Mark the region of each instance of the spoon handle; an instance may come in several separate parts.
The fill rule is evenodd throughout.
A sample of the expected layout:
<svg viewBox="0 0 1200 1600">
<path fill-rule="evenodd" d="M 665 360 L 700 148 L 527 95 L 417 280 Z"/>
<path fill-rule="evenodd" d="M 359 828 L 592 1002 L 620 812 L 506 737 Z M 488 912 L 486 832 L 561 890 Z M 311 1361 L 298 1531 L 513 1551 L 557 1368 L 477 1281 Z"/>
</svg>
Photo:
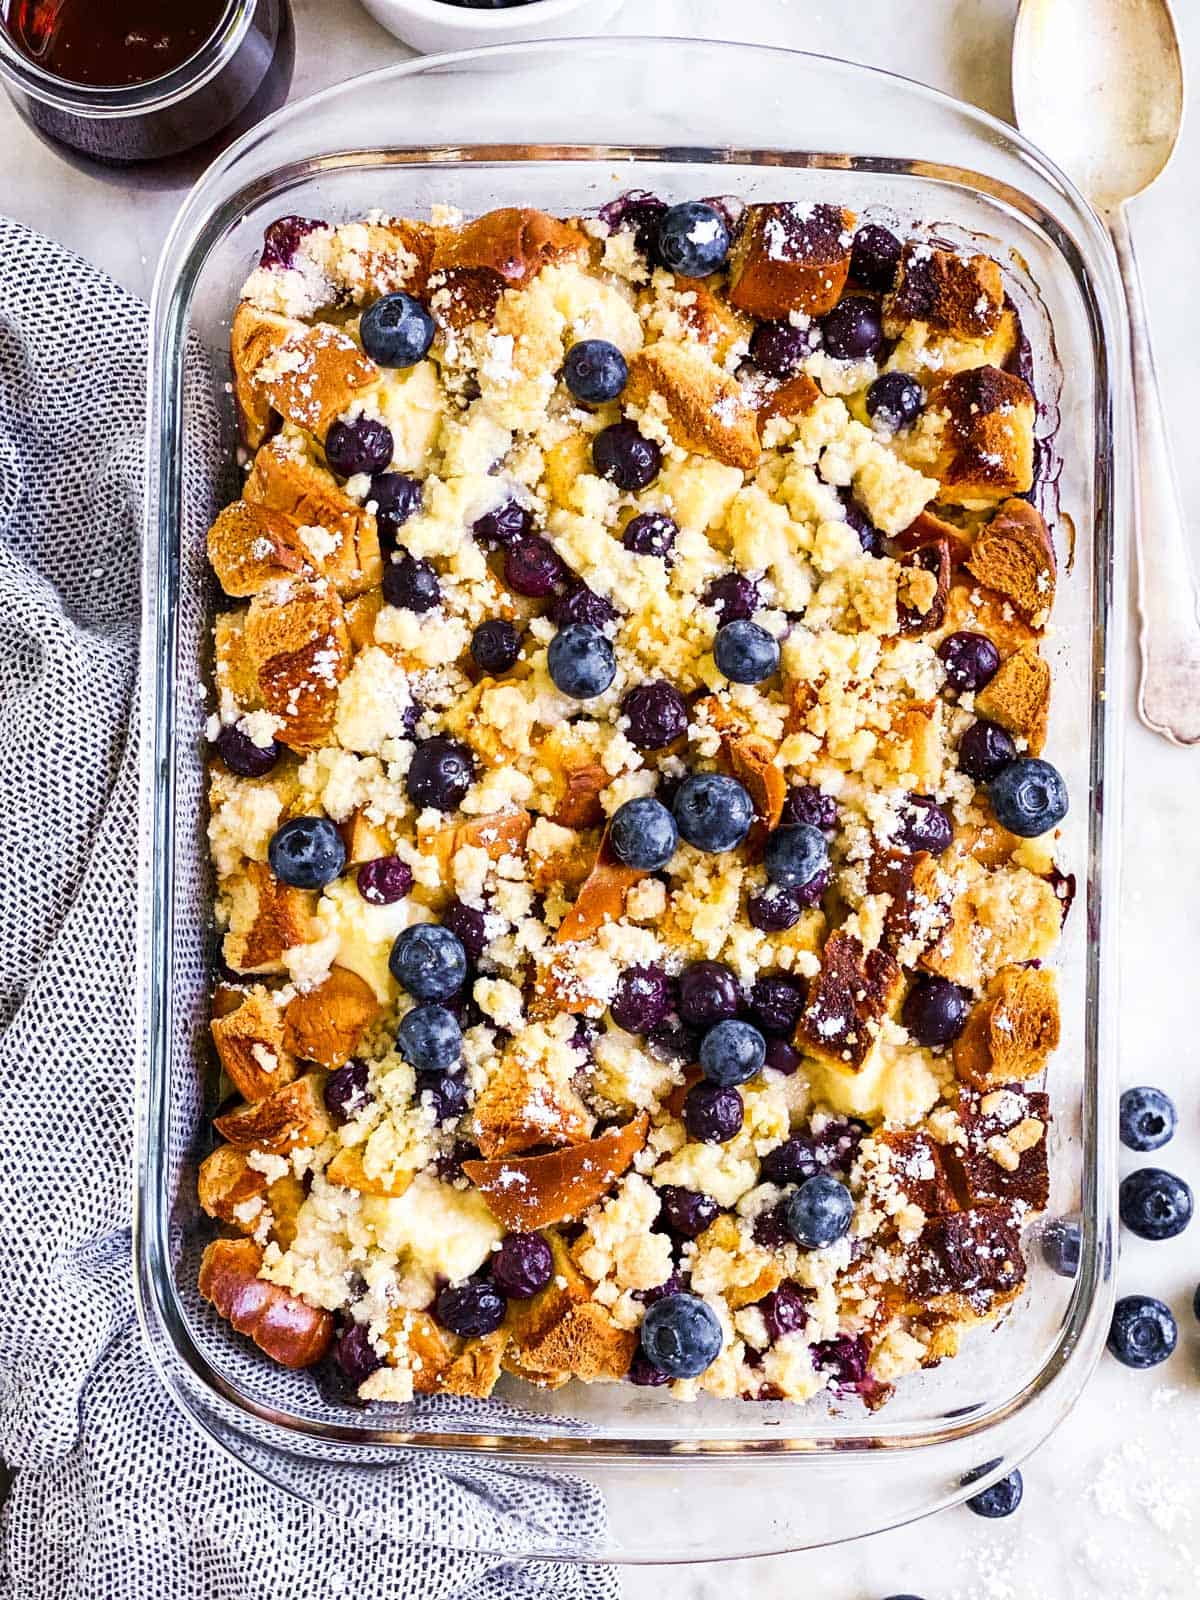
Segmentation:
<svg viewBox="0 0 1200 1600">
<path fill-rule="evenodd" d="M 1116 208 L 1107 217 L 1125 293 L 1130 327 L 1137 444 L 1135 523 L 1140 629 L 1141 673 L 1138 706 L 1139 716 L 1149 728 L 1180 745 L 1200 743 L 1200 607 L 1190 562 L 1182 505 L 1174 471 L 1150 339 L 1145 302 L 1125 206 Z"/>
</svg>

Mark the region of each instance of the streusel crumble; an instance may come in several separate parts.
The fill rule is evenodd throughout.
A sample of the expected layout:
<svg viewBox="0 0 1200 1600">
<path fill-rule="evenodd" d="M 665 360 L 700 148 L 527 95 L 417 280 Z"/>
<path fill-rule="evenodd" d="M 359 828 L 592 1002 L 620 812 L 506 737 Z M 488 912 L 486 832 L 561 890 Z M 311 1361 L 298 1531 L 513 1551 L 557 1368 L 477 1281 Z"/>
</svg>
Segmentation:
<svg viewBox="0 0 1200 1600">
<path fill-rule="evenodd" d="M 639 192 L 590 217 L 560 220 L 531 209 L 330 224 L 293 217 L 275 223 L 232 321 L 234 386 L 248 463 L 243 492 L 211 528 L 209 558 L 231 605 L 216 618 L 209 821 L 223 957 L 211 1030 L 232 1098 L 200 1175 L 201 1205 L 222 1225 L 201 1266 L 201 1291 L 235 1327 L 285 1366 L 332 1359 L 364 1400 L 489 1393 L 503 1373 L 554 1388 L 574 1377 L 762 1400 L 854 1391 L 876 1406 L 901 1376 L 954 1354 L 963 1330 L 995 1318 L 1023 1286 L 1022 1222 L 1047 1203 L 1049 1101 L 1033 1086 L 1060 1034 L 1052 955 L 1066 904 L 1052 843 L 1068 802 L 1060 774 L 1043 759 L 1051 677 L 1041 651 L 1057 578 L 1051 537 L 1033 502 L 1036 399 L 1021 374 L 1019 322 L 996 261 L 894 233 L 827 204 L 665 203 Z"/>
</svg>

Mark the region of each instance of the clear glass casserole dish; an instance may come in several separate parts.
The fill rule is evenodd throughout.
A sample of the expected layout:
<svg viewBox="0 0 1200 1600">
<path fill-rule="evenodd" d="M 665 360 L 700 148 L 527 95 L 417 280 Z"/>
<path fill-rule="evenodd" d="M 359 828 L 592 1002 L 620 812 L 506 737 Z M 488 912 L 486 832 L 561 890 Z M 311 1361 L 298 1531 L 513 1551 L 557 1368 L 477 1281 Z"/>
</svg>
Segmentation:
<svg viewBox="0 0 1200 1600">
<path fill-rule="evenodd" d="M 1011 129 L 936 92 L 873 70 L 793 52 L 686 40 L 614 40 L 524 45 L 413 63 L 355 80 L 278 114 L 223 156 L 185 203 L 164 253 L 154 299 L 145 583 L 140 967 L 141 1081 L 136 1240 L 139 1307 L 153 1358 L 177 1402 L 207 1432 L 263 1476 L 317 1507 L 362 1520 L 375 1534 L 511 1557 L 690 1562 L 798 1549 L 868 1533 L 961 1500 L 963 1474 L 984 1467 L 974 1486 L 1011 1468 L 1060 1420 L 1079 1393 L 1104 1342 L 1111 1303 L 1115 1198 L 1115 870 L 1123 633 L 1123 534 L 1129 485 L 1124 336 L 1116 274 L 1102 227 L 1067 181 Z M 1079 883 L 1062 948 L 1063 1043 L 1049 1071 L 1054 1112 L 1051 1214 L 1080 1213 L 1084 1247 L 1076 1280 L 1055 1277 L 1031 1238 L 1027 1292 L 997 1329 L 976 1333 L 955 1361 L 903 1383 L 885 1410 L 707 1401 L 684 1407 L 628 1385 L 573 1386 L 553 1395 L 504 1384 L 492 1401 L 438 1399 L 368 1409 L 336 1400 L 311 1376 L 276 1368 L 214 1316 L 194 1288 L 206 1227 L 195 1200 L 195 1166 L 207 1147 L 207 981 L 212 949 L 201 752 L 212 584 L 203 539 L 214 511 L 237 491 L 227 352 L 229 318 L 267 222 L 289 212 L 345 221 L 374 207 L 416 216 L 443 202 L 473 213 L 514 201 L 565 213 L 591 210 L 631 186 L 676 199 L 728 192 L 748 200 L 819 199 L 986 250 L 1000 259 L 1031 344 L 1045 475 L 1064 574 L 1048 650 L 1056 675 L 1049 752 L 1072 788 L 1062 854 Z M 415 1510 L 407 1488 L 432 1473 L 454 1478 L 468 1510 L 444 1527 Z M 216 414 L 224 447 L 215 457 L 199 446 Z M 729 1510 L 715 1518 L 704 1484 Z"/>
</svg>

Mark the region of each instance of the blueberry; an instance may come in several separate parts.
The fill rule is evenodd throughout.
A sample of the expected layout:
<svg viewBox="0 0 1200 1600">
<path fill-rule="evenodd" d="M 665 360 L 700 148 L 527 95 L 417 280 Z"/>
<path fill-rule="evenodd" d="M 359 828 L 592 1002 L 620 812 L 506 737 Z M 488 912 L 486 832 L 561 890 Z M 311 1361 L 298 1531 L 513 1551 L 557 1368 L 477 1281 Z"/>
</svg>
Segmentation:
<svg viewBox="0 0 1200 1600">
<path fill-rule="evenodd" d="M 514 499 L 509 499 L 500 506 L 477 519 L 472 526 L 472 534 L 482 542 L 505 547 L 533 532 L 533 517 L 529 510 Z"/>
<path fill-rule="evenodd" d="M 1194 1294 L 1193 1301 L 1193 1314 L 1197 1321 L 1200 1321 L 1200 1286 L 1198 1286 Z"/>
<path fill-rule="evenodd" d="M 854 499 L 849 488 L 839 489 L 839 498 L 844 509 L 845 517 L 848 524 L 858 536 L 862 552 L 877 558 L 884 553 L 884 537 L 881 531 L 877 529 Z"/>
<path fill-rule="evenodd" d="M 271 871 L 280 882 L 301 889 L 319 889 L 334 880 L 344 868 L 346 856 L 345 845 L 335 825 L 329 819 L 301 815 L 285 823 L 272 836 L 268 848 L 268 858 Z"/>
<path fill-rule="evenodd" d="M 310 233 L 326 228 L 330 225 L 323 221 L 292 215 L 274 220 L 264 231 L 264 245 L 259 264 L 266 269 L 287 269 L 293 266 L 301 240 Z"/>
<path fill-rule="evenodd" d="M 931 798 L 916 794 L 907 794 L 899 805 L 899 823 L 893 836 L 893 843 L 901 849 L 913 852 L 925 851 L 935 856 L 942 854 L 949 846 L 953 837 L 953 826 L 947 813 Z"/>
<path fill-rule="evenodd" d="M 489 1281 L 472 1280 L 460 1285 L 443 1288 L 435 1300 L 434 1313 L 437 1321 L 449 1331 L 464 1337 L 480 1337 L 495 1331 L 503 1322 L 506 1311 L 506 1302 Z"/>
<path fill-rule="evenodd" d="M 721 1208 L 716 1200 L 706 1194 L 677 1185 L 663 1185 L 659 1190 L 662 1217 L 671 1233 L 684 1239 L 695 1239 L 708 1228 L 720 1213 Z"/>
<path fill-rule="evenodd" d="M 442 925 L 447 928 L 459 939 L 469 959 L 476 962 L 483 954 L 488 941 L 486 917 L 483 910 L 455 899 L 446 908 L 442 916 Z"/>
<path fill-rule="evenodd" d="M 765 1041 L 761 1032 L 750 1024 L 733 1019 L 728 1019 L 717 1024 L 706 1033 L 701 1043 L 699 1055 L 701 1070 L 708 1080 L 723 1087 L 728 1087 L 748 1081 L 761 1072 L 765 1059 Z"/>
<path fill-rule="evenodd" d="M 814 328 L 798 327 L 787 320 L 764 321 L 755 328 L 749 344 L 749 358 L 761 371 L 772 377 L 784 380 L 795 374 L 804 358 L 813 353 L 819 344 Z"/>
<path fill-rule="evenodd" d="M 861 295 L 847 295 L 821 321 L 820 326 L 824 347 L 829 354 L 838 359 L 860 360 L 875 356 L 880 352 L 883 342 L 882 320 L 876 302 Z"/>
<path fill-rule="evenodd" d="M 436 735 L 417 744 L 406 777 L 406 786 L 409 797 L 419 808 L 428 806 L 443 811 L 450 811 L 457 807 L 465 795 L 474 778 L 474 757 L 467 746 L 445 735 Z"/>
<path fill-rule="evenodd" d="M 401 1020 L 397 1034 L 397 1047 L 404 1059 L 418 1071 L 445 1071 L 461 1059 L 462 1037 L 460 1026 L 452 1011 L 439 1004 L 427 1003 L 412 1008 Z"/>
<path fill-rule="evenodd" d="M 595 405 L 616 399 L 624 389 L 628 376 L 627 364 L 620 350 L 610 342 L 600 339 L 588 339 L 575 344 L 566 355 L 563 372 L 565 381 L 572 395 L 584 404 Z"/>
<path fill-rule="evenodd" d="M 435 1122 L 439 1124 L 458 1119 L 466 1109 L 468 1101 L 468 1087 L 465 1079 L 453 1072 L 421 1071 L 416 1074 L 416 1095 L 418 1102 L 432 1110 Z"/>
<path fill-rule="evenodd" d="M 646 1034 L 664 1020 L 671 1010 L 672 998 L 670 981 L 661 968 L 653 965 L 637 965 L 625 969 L 619 976 L 610 1005 L 610 1013 L 617 1026 L 629 1032 Z"/>
<path fill-rule="evenodd" d="M 626 525 L 622 534 L 622 546 L 634 554 L 654 556 L 666 560 L 671 552 L 678 533 L 678 526 L 671 517 L 662 512 L 653 511 L 636 514 Z"/>
<path fill-rule="evenodd" d="M 215 749 L 231 773 L 244 778 L 259 778 L 273 770 L 282 753 L 282 746 L 273 739 L 266 747 L 256 743 L 234 723 L 226 723 L 221 728 L 215 742 Z"/>
<path fill-rule="evenodd" d="M 683 1021 L 693 1026 L 707 1029 L 722 1021 L 736 1016 L 742 1000 L 740 986 L 731 969 L 722 962 L 711 960 L 702 960 L 691 964 L 681 975 L 679 983 L 679 1013 Z"/>
<path fill-rule="evenodd" d="M 780 821 L 785 826 L 807 825 L 829 833 L 836 829 L 838 821 L 837 801 L 813 785 L 798 785 L 789 789 L 785 799 Z"/>
<path fill-rule="evenodd" d="M 761 1175 L 764 1180 L 779 1184 L 799 1183 L 830 1170 L 849 1172 L 861 1144 L 863 1125 L 852 1122 L 829 1122 L 819 1134 L 793 1134 L 769 1151 L 763 1158 Z"/>
<path fill-rule="evenodd" d="M 754 808 L 749 793 L 736 779 L 716 773 L 699 773 L 690 776 L 682 782 L 675 796 L 673 810 L 680 834 L 694 847 L 709 852 L 723 852 L 734 848 L 746 838 L 754 819 Z"/>
<path fill-rule="evenodd" d="M 1018 757 L 991 780 L 988 787 L 989 799 L 997 822 L 1010 832 L 1022 837 L 1036 837 L 1057 826 L 1067 814 L 1069 803 L 1066 785 L 1061 775 L 1053 765 L 1038 758 Z"/>
<path fill-rule="evenodd" d="M 791 1076 L 798 1070 L 801 1062 L 800 1053 L 784 1039 L 777 1037 L 771 1037 L 767 1039 L 765 1066 L 785 1076 Z"/>
<path fill-rule="evenodd" d="M 1169 1142 L 1176 1130 L 1177 1116 L 1174 1104 L 1164 1092 L 1155 1088 L 1142 1086 L 1129 1089 L 1122 1094 L 1120 1102 L 1120 1136 L 1123 1143 L 1133 1151 L 1146 1152 L 1157 1149 Z"/>
<path fill-rule="evenodd" d="M 660 802 L 650 797 L 640 797 L 626 802 L 614 813 L 609 826 L 609 844 L 616 857 L 626 865 L 642 871 L 652 872 L 664 867 L 674 854 L 678 844 L 678 830 L 671 814 Z"/>
<path fill-rule="evenodd" d="M 632 229 L 637 247 L 645 256 L 650 253 L 659 220 L 667 209 L 667 203 L 648 190 L 632 189 L 599 208 L 599 217 L 613 231 Z"/>
<path fill-rule="evenodd" d="M 540 536 L 531 534 L 517 538 L 506 548 L 504 560 L 504 578 L 507 585 L 516 593 L 528 598 L 547 598 L 567 581 L 569 574 L 566 565 L 550 543 Z"/>
<path fill-rule="evenodd" d="M 355 878 L 359 893 L 369 904 L 382 906 L 395 903 L 410 893 L 413 883 L 413 871 L 407 863 L 394 855 L 376 858 L 361 864 Z"/>
<path fill-rule="evenodd" d="M 959 691 L 972 692 L 982 688 L 993 678 L 1000 665 L 1000 657 L 995 645 L 984 635 L 968 631 L 961 631 L 947 636 L 938 647 L 938 655 L 944 666 L 948 683 Z"/>
<path fill-rule="evenodd" d="M 671 1382 L 671 1375 L 651 1362 L 640 1347 L 633 1356 L 628 1373 L 629 1381 L 640 1387 L 659 1387 Z"/>
<path fill-rule="evenodd" d="M 706 1302 L 694 1295 L 681 1293 L 666 1296 L 648 1308 L 641 1326 L 640 1337 L 642 1350 L 653 1364 L 676 1379 L 694 1378 L 707 1369 L 720 1353 L 723 1341 L 720 1323 L 716 1314 Z"/>
<path fill-rule="evenodd" d="M 667 747 L 686 733 L 688 722 L 688 706 L 683 696 L 671 683 L 660 681 L 635 687 L 624 698 L 620 712 L 628 720 L 627 738 L 638 750 L 658 750 Z"/>
<path fill-rule="evenodd" d="M 324 1104 L 337 1123 L 343 1123 L 354 1117 L 368 1102 L 369 1063 L 360 1058 L 352 1058 L 331 1073 L 326 1080 L 323 1093 Z"/>
<path fill-rule="evenodd" d="M 506 1235 L 491 1260 L 491 1275 L 496 1288 L 508 1299 L 527 1300 L 532 1298 L 549 1284 L 554 1272 L 554 1264 L 551 1249 L 545 1238 L 536 1233 L 511 1233 Z"/>
<path fill-rule="evenodd" d="M 371 1345 L 366 1324 L 352 1323 L 341 1336 L 334 1350 L 334 1360 L 346 1379 L 356 1388 L 383 1365 L 383 1358 L 377 1354 Z"/>
<path fill-rule="evenodd" d="M 806 997 L 806 986 L 802 979 L 793 978 L 781 973 L 768 973 L 758 978 L 751 987 L 748 1010 L 754 1023 L 766 1036 L 791 1037 Z"/>
<path fill-rule="evenodd" d="M 1189 1225 L 1193 1211 L 1192 1189 L 1182 1179 L 1163 1169 L 1147 1166 L 1127 1175 L 1120 1185 L 1119 1206 L 1121 1221 L 1137 1236 L 1147 1240 L 1158 1241 L 1174 1237 Z"/>
<path fill-rule="evenodd" d="M 440 583 L 433 563 L 404 552 L 398 560 L 393 559 L 385 564 L 382 584 L 383 598 L 387 604 L 419 614 L 430 611 L 439 604 L 441 597 Z"/>
<path fill-rule="evenodd" d="M 559 631 L 550 643 L 547 659 L 549 675 L 560 692 L 576 700 L 591 699 L 603 694 L 610 686 L 615 676 L 616 664 L 613 646 L 603 632 L 587 623 L 575 623 Z"/>
<path fill-rule="evenodd" d="M 551 621 L 560 628 L 579 622 L 603 629 L 614 623 L 619 615 L 616 610 L 609 602 L 582 583 L 574 583 L 552 601 L 547 613 Z"/>
<path fill-rule="evenodd" d="M 747 902 L 747 917 L 752 927 L 766 933 L 776 933 L 788 930 L 798 922 L 802 913 L 802 908 L 795 893 L 782 885 L 769 884 L 764 890 L 750 896 Z"/>
<path fill-rule="evenodd" d="M 695 1084 L 688 1092 L 684 1100 L 683 1119 L 690 1138 L 707 1143 L 725 1143 L 736 1135 L 743 1125 L 744 1111 L 742 1099 L 735 1087 L 726 1087 L 704 1080 Z"/>
<path fill-rule="evenodd" d="M 605 428 L 594 437 L 592 449 L 594 467 L 600 476 L 615 483 L 621 490 L 636 491 L 646 488 L 656 477 L 661 465 L 661 450 L 657 443 L 644 437 L 633 422 L 623 421 Z"/>
<path fill-rule="evenodd" d="M 819 1173 L 805 1181 L 787 1200 L 785 1210 L 786 1225 L 791 1236 L 802 1247 L 813 1249 L 829 1247 L 849 1230 L 854 1208 L 852 1197 L 844 1184 L 825 1173 Z"/>
<path fill-rule="evenodd" d="M 768 1334 L 772 1342 L 804 1328 L 809 1320 L 807 1301 L 804 1291 L 791 1282 L 785 1281 L 759 1303 Z"/>
<path fill-rule="evenodd" d="M 889 229 L 877 224 L 867 224 L 857 230 L 852 243 L 850 273 L 853 279 L 864 287 L 884 294 L 893 288 L 902 251 L 901 241 Z"/>
<path fill-rule="evenodd" d="M 1145 1369 L 1159 1364 L 1171 1355 L 1177 1343 L 1178 1331 L 1174 1316 L 1162 1301 L 1145 1295 L 1130 1295 L 1119 1299 L 1115 1305 L 1107 1343 L 1109 1351 L 1123 1364 L 1134 1369 Z"/>
<path fill-rule="evenodd" d="M 1082 1236 L 1079 1222 L 1065 1218 L 1054 1218 L 1047 1223 L 1042 1234 L 1042 1254 L 1046 1262 L 1057 1275 L 1071 1279 L 1077 1275 L 1081 1257 Z"/>
<path fill-rule="evenodd" d="M 960 769 L 976 782 L 986 782 L 994 778 L 1017 758 L 1016 745 L 1008 732 L 992 722 L 981 719 L 971 725 L 962 736 L 958 750 L 958 762 Z"/>
<path fill-rule="evenodd" d="M 704 278 L 719 270 L 727 260 L 730 244 L 729 230 L 723 217 L 713 206 L 700 201 L 691 201 L 670 207 L 659 221 L 655 243 L 657 261 L 670 272 L 690 278 Z"/>
<path fill-rule="evenodd" d="M 867 413 L 884 427 L 894 432 L 910 426 L 920 414 L 925 405 L 925 392 L 915 378 L 900 372 L 886 372 L 875 379 L 868 389 L 865 402 Z"/>
<path fill-rule="evenodd" d="M 761 603 L 756 582 L 740 573 L 730 572 L 721 575 L 710 583 L 703 596 L 703 603 L 717 611 L 722 623 L 750 619 Z"/>
<path fill-rule="evenodd" d="M 763 863 L 769 882 L 788 888 L 801 888 L 829 865 L 829 850 L 824 834 L 812 825 L 801 824 L 794 826 L 779 826 L 768 837 L 764 852 Z"/>
<path fill-rule="evenodd" d="M 345 479 L 361 473 L 371 474 L 382 473 L 391 461 L 394 448 L 393 434 L 383 422 L 367 417 L 360 417 L 353 422 L 335 421 L 329 428 L 325 442 L 326 459 L 331 469 Z"/>
<path fill-rule="evenodd" d="M 471 654 L 477 666 L 488 675 L 497 676 L 507 672 L 519 658 L 521 646 L 521 636 L 514 623 L 502 618 L 493 618 L 482 623 L 475 629 L 471 643 Z"/>
<path fill-rule="evenodd" d="M 462 943 L 450 929 L 436 924 L 416 924 L 401 931 L 394 941 L 388 962 L 390 972 L 402 989 L 417 1000 L 447 1000 L 461 989 L 467 975 L 467 957 Z"/>
<path fill-rule="evenodd" d="M 989 1519 L 1005 1518 L 1015 1512 L 1020 1504 L 1023 1494 L 1023 1479 L 1019 1470 L 1015 1470 L 965 1501 L 966 1506 L 977 1515 Z M 973 1475 L 969 1474 L 963 1479 L 964 1483 L 971 1481 Z"/>
<path fill-rule="evenodd" d="M 360 337 L 366 354 L 381 367 L 404 368 L 413 366 L 427 354 L 436 332 L 434 320 L 426 308 L 412 296 L 401 290 L 378 299 L 363 315 L 360 322 Z"/>
<path fill-rule="evenodd" d="M 646 1038 L 646 1047 L 650 1055 L 656 1060 L 673 1065 L 689 1065 L 697 1060 L 700 1032 L 678 1018 L 669 1018 L 650 1031 Z"/>
<path fill-rule="evenodd" d="M 918 1044 L 931 1049 L 943 1050 L 961 1035 L 969 1015 L 971 1004 L 969 993 L 944 977 L 931 975 L 916 978 L 901 1008 L 903 1025 Z"/>
<path fill-rule="evenodd" d="M 373 504 L 381 536 L 386 541 L 394 541 L 397 531 L 422 507 L 423 487 L 419 480 L 402 473 L 382 473 L 372 478 L 367 504 Z"/>
<path fill-rule="evenodd" d="M 780 661 L 779 642 L 764 628 L 750 620 L 736 619 L 725 623 L 718 630 L 714 641 L 713 654 L 717 669 L 733 682 L 741 684 L 756 684 L 778 672 Z"/>
</svg>

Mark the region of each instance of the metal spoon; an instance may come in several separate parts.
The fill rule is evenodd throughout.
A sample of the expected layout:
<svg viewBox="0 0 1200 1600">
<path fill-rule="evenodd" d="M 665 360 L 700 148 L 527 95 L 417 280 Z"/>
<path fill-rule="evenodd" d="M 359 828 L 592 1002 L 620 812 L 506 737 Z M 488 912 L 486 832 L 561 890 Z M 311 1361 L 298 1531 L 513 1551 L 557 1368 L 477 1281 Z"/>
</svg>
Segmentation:
<svg viewBox="0 0 1200 1600">
<path fill-rule="evenodd" d="M 1200 608 L 1188 555 L 1186 531 L 1154 365 L 1143 293 L 1125 206 L 1159 177 L 1175 150 L 1184 114 L 1184 74 L 1180 46 L 1169 0 L 1020 0 L 1013 45 L 1012 86 L 1018 124 L 1067 172 L 1105 220 L 1114 244 L 1128 306 L 1138 450 L 1135 523 L 1141 630 L 1141 676 L 1138 711 L 1146 725 L 1178 744 L 1200 743 Z"/>
</svg>

